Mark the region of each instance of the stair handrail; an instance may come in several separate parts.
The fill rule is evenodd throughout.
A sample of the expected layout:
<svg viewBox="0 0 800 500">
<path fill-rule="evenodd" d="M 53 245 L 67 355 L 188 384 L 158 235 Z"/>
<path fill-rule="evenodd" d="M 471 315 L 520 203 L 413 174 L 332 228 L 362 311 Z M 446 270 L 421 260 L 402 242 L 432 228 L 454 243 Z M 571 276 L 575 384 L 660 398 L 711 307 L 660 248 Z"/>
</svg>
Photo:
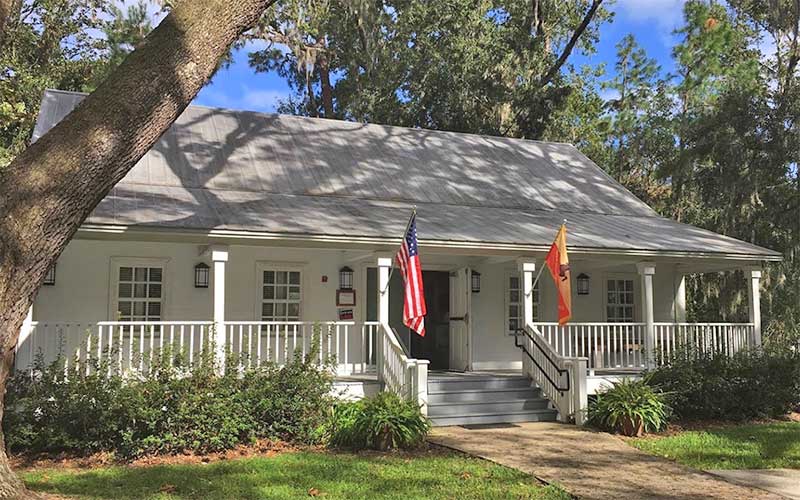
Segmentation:
<svg viewBox="0 0 800 500">
<path fill-rule="evenodd" d="M 582 357 L 568 357 L 558 354 L 534 324 L 526 324 L 524 328 L 514 334 L 515 338 L 515 344 L 523 353 L 523 372 L 538 385 L 542 392 L 553 404 L 558 412 L 560 421 L 568 421 L 573 418 L 576 424 L 581 425 L 585 422 L 588 403 L 587 388 L 587 380 L 588 358 Z M 519 343 L 521 337 L 527 345 Z M 565 379 L 566 384 L 560 383 Z M 557 376 L 558 381 L 554 380 Z"/>
<path fill-rule="evenodd" d="M 428 396 L 427 379 L 429 360 L 410 358 L 404 349 L 395 330 L 386 323 L 382 323 L 380 330 L 377 362 L 377 372 L 379 381 L 384 385 L 384 389 L 416 402 L 424 415 L 427 415 Z"/>
<path fill-rule="evenodd" d="M 514 333 L 514 337 L 515 346 L 524 352 L 532 363 L 533 362 L 542 373 L 552 387 L 563 395 L 563 392 L 570 390 L 570 381 L 569 370 L 565 368 L 560 368 L 558 364 L 552 359 L 551 354 L 558 356 L 558 354 L 550 347 L 548 342 L 538 342 L 525 328 L 517 328 Z M 531 345 L 535 347 L 543 356 L 543 358 L 552 369 L 560 376 L 565 376 L 566 384 L 562 387 L 554 381 L 548 372 L 531 352 L 527 348 L 524 344 L 519 343 L 519 336 L 527 336 L 531 341 Z"/>
</svg>

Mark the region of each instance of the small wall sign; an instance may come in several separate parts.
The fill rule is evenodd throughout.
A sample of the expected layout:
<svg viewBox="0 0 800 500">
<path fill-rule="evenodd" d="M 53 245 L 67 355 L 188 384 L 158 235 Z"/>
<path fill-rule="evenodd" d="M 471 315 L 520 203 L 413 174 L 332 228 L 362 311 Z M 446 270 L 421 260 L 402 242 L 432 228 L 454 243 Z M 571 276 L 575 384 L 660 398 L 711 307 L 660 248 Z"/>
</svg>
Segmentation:
<svg viewBox="0 0 800 500">
<path fill-rule="evenodd" d="M 352 320 L 354 317 L 353 310 L 351 309 L 339 309 L 339 320 Z"/>
<path fill-rule="evenodd" d="M 355 290 L 348 290 L 338 289 L 336 297 L 336 306 L 356 306 L 356 294 Z"/>
</svg>

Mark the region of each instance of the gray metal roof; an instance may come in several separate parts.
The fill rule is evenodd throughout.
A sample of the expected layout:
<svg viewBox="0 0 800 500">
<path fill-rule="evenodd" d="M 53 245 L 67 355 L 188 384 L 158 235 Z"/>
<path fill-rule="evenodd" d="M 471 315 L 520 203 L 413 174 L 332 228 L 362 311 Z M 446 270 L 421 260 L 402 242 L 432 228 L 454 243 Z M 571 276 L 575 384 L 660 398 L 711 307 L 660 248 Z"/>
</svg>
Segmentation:
<svg viewBox="0 0 800 500">
<path fill-rule="evenodd" d="M 549 245 L 562 218 L 570 219 L 570 245 L 583 248 L 675 251 L 772 256 L 779 254 L 751 244 L 662 218 L 570 145 L 387 126 L 190 106 L 87 219 L 87 223 L 191 229 L 223 229 L 291 234 L 400 238 L 410 205 L 418 205 L 419 234 L 422 240 Z M 79 103 L 84 94 L 48 90 L 33 134 L 36 140 Z"/>
</svg>

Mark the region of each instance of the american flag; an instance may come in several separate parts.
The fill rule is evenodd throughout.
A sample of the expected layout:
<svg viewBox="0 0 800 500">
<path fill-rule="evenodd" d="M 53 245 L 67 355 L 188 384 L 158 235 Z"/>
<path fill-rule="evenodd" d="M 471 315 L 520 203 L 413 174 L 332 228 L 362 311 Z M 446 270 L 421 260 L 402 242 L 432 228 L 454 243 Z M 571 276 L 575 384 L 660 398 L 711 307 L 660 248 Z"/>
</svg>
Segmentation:
<svg viewBox="0 0 800 500">
<path fill-rule="evenodd" d="M 403 323 L 423 337 L 425 336 L 424 318 L 427 312 L 424 295 L 422 273 L 418 249 L 416 222 L 416 213 L 413 213 L 409 222 L 408 228 L 400 248 L 396 255 L 396 259 L 404 280 L 404 289 L 405 293 L 403 315 Z"/>
</svg>

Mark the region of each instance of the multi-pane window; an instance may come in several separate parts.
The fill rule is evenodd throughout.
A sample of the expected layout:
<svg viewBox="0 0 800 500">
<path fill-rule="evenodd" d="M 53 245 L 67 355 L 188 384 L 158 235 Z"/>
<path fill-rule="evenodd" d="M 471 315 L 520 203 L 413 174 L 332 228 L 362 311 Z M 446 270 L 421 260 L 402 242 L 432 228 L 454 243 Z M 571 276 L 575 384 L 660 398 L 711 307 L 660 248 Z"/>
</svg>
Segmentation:
<svg viewBox="0 0 800 500">
<path fill-rule="evenodd" d="M 507 277 L 506 286 L 506 301 L 507 305 L 506 314 L 506 320 L 507 332 L 511 334 L 515 333 L 517 329 L 522 328 L 524 321 L 524 298 L 522 288 L 522 280 L 518 274 L 512 274 Z M 539 312 L 539 285 L 538 281 L 533 291 L 533 315 L 534 321 L 538 320 Z"/>
<path fill-rule="evenodd" d="M 301 272 L 289 270 L 263 270 L 262 275 L 262 321 L 298 321 L 300 317 L 301 301 L 302 296 L 301 289 Z"/>
<path fill-rule="evenodd" d="M 607 282 L 607 322 L 634 322 L 634 284 L 633 280 L 619 279 L 609 279 Z"/>
<path fill-rule="evenodd" d="M 120 321 L 160 321 L 162 317 L 163 285 L 163 268 L 146 266 L 120 266 L 118 270 L 118 291 L 117 314 Z"/>
</svg>

